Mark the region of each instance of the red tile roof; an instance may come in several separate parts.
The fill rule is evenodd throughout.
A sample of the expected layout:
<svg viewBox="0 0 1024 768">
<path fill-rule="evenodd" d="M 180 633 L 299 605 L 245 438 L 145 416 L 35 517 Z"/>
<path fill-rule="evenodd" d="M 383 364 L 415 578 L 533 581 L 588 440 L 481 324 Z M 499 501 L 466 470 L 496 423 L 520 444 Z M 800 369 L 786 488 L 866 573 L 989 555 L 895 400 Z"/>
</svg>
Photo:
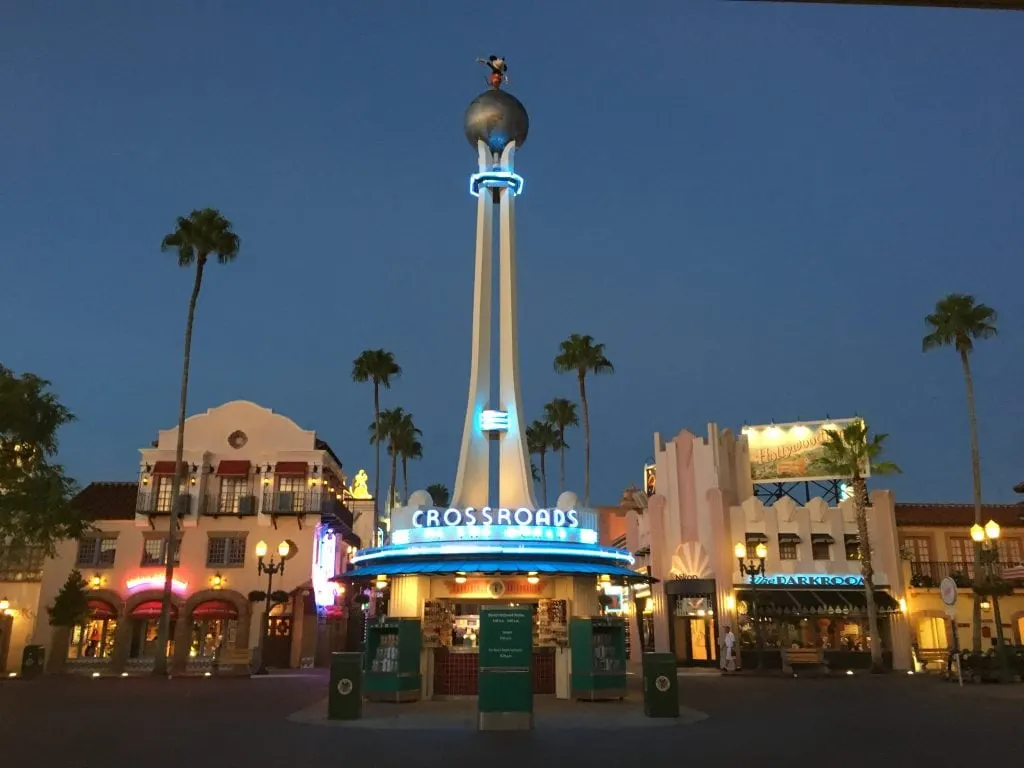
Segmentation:
<svg viewBox="0 0 1024 768">
<path fill-rule="evenodd" d="M 94 482 L 83 489 L 71 501 L 72 508 L 79 512 L 86 520 L 134 520 L 138 490 L 138 484 L 134 482 Z"/>
<path fill-rule="evenodd" d="M 897 526 L 911 526 L 970 527 L 975 521 L 974 504 L 940 504 L 896 503 L 895 508 L 895 517 Z M 987 504 L 982 507 L 982 521 L 994 520 L 1001 526 L 1024 527 L 1024 504 Z"/>
</svg>

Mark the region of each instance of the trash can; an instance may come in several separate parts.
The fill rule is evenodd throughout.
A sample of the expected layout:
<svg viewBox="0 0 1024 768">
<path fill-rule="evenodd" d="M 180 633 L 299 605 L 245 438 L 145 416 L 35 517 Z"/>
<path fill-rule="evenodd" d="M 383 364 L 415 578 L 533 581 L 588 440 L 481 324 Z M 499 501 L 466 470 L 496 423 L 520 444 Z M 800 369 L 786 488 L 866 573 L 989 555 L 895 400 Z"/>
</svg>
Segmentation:
<svg viewBox="0 0 1024 768">
<path fill-rule="evenodd" d="M 678 684 L 675 658 L 672 653 L 653 653 L 642 654 L 644 712 L 646 716 L 656 718 L 675 718 L 679 716 Z"/>
<path fill-rule="evenodd" d="M 362 654 L 357 652 L 336 652 L 331 654 L 329 699 L 328 697 L 328 720 L 353 720 L 361 718 L 363 698 L 362 689 Z"/>
<path fill-rule="evenodd" d="M 32 679 L 42 674 L 44 670 L 45 652 L 45 647 L 40 645 L 26 645 L 22 654 L 21 677 L 25 679 Z"/>
</svg>

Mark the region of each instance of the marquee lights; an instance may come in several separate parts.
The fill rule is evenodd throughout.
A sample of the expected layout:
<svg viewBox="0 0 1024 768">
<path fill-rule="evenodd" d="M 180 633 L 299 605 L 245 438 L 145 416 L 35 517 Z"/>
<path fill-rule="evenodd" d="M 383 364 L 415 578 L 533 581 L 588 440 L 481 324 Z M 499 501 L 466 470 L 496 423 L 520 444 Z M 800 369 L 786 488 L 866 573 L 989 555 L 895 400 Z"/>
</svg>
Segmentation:
<svg viewBox="0 0 1024 768">
<path fill-rule="evenodd" d="M 404 547 L 384 548 L 360 551 L 352 560 L 353 564 L 378 563 L 391 559 L 401 560 L 412 556 L 439 556 L 494 555 L 515 557 L 532 556 L 557 556 L 599 559 L 629 565 L 633 565 L 634 559 L 630 552 L 605 547 L 564 545 L 546 546 L 540 543 L 527 544 L 481 543 L 468 543 L 456 543 L 418 544 Z"/>
<path fill-rule="evenodd" d="M 463 509 L 453 508 L 442 510 L 433 508 L 417 510 L 412 516 L 412 527 L 417 528 L 428 528 L 470 526 L 488 526 L 495 524 L 502 526 L 546 526 L 560 528 L 580 528 L 579 513 L 574 509 L 567 510 L 542 508 L 535 510 L 524 507 L 514 509 L 485 507 L 478 508 L 468 507 Z"/>
<path fill-rule="evenodd" d="M 397 546 L 427 542 L 475 540 L 481 541 L 501 541 L 505 540 L 540 541 L 594 545 L 598 544 L 598 531 L 587 528 L 572 528 L 534 525 L 526 526 L 475 525 L 467 526 L 426 527 L 394 530 L 391 536 L 391 544 Z"/>
<path fill-rule="evenodd" d="M 129 590 L 134 590 L 142 588 L 161 589 L 164 587 L 165 579 L 163 575 L 157 574 L 141 576 L 131 578 L 126 581 L 126 588 Z M 178 579 L 172 579 L 172 591 L 182 593 L 186 592 L 188 587 L 188 583 Z"/>
<path fill-rule="evenodd" d="M 481 188 L 508 188 L 513 196 L 521 195 L 525 184 L 523 177 L 513 172 L 498 170 L 474 173 L 470 178 L 470 192 L 474 197 L 479 197 Z"/>
<path fill-rule="evenodd" d="M 509 415 L 507 412 L 498 410 L 484 410 L 480 413 L 479 420 L 479 424 L 481 431 L 488 432 L 507 432 L 509 427 Z"/>
</svg>

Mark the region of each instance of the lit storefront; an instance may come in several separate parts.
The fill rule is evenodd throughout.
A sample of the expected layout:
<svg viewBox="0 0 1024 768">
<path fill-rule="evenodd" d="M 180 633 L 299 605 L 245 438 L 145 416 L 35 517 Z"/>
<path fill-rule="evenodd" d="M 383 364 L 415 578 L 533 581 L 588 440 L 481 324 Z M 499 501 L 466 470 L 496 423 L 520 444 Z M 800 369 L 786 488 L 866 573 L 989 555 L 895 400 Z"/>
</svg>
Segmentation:
<svg viewBox="0 0 1024 768">
<path fill-rule="evenodd" d="M 647 577 L 632 570 L 633 557 L 624 550 L 599 546 L 596 512 L 576 508 L 573 494 L 564 494 L 557 509 L 435 509 L 417 492 L 410 500 L 410 505 L 393 513 L 390 545 L 361 551 L 352 558 L 356 568 L 340 577 L 357 589 L 367 587 L 387 595 L 389 619 L 417 619 L 421 632 L 419 669 L 423 681 L 418 695 L 427 698 L 478 694 L 481 613 L 484 606 L 529 606 L 533 616 L 533 692 L 570 698 L 569 664 L 570 630 L 574 617 L 596 622 L 593 635 L 600 635 L 599 617 L 628 618 L 630 607 L 627 585 L 647 582 Z M 387 643 L 371 644 L 367 651 L 379 655 L 370 670 L 387 669 L 395 653 Z M 585 654 L 598 653 L 589 647 Z"/>
</svg>

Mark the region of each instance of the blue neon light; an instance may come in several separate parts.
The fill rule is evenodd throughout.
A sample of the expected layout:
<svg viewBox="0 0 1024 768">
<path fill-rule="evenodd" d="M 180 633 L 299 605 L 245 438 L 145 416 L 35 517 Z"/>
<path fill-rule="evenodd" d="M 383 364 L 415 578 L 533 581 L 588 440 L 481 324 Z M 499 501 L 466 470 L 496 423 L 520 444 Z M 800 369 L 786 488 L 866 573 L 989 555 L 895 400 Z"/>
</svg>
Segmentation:
<svg viewBox="0 0 1024 768">
<path fill-rule="evenodd" d="M 481 187 L 488 188 L 508 188 L 514 197 L 522 194 L 525 182 L 522 176 L 510 171 L 493 170 L 473 174 L 470 178 L 470 191 L 473 196 L 479 197 Z"/>
<path fill-rule="evenodd" d="M 603 547 L 587 546 L 560 545 L 550 546 L 539 542 L 532 544 L 473 543 L 427 543 L 396 547 L 388 547 L 359 551 L 351 560 L 352 564 L 374 563 L 417 556 L 502 555 L 518 557 L 529 556 L 556 556 L 577 557 L 604 560 L 632 565 L 634 561 L 633 556 L 627 551 Z"/>
<path fill-rule="evenodd" d="M 391 545 L 402 546 L 427 542 L 491 541 L 537 541 L 557 543 L 577 543 L 587 545 L 596 545 L 598 541 L 598 531 L 591 529 L 547 526 L 491 525 L 477 526 L 448 526 L 444 527 L 401 529 L 393 531 L 391 537 Z"/>
<path fill-rule="evenodd" d="M 479 425 L 481 430 L 485 432 L 507 432 L 509 427 L 509 415 L 506 411 L 492 410 L 484 410 L 480 413 L 479 420 Z"/>
</svg>

